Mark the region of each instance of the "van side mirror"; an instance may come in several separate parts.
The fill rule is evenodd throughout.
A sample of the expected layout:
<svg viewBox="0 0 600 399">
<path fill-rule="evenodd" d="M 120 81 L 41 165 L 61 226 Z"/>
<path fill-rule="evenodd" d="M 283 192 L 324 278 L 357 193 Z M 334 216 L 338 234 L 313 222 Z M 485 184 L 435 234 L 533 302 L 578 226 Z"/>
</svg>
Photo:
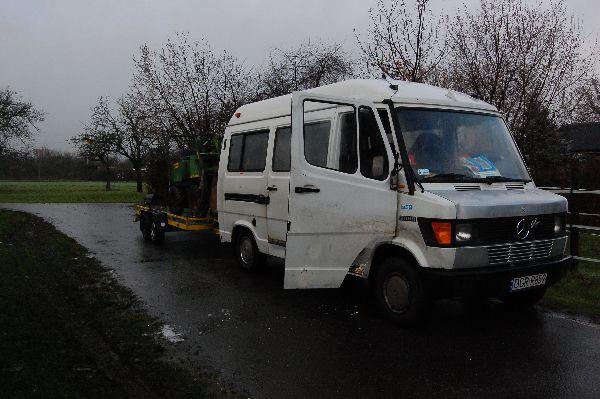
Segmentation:
<svg viewBox="0 0 600 399">
<path fill-rule="evenodd" d="M 394 162 L 392 170 L 390 174 L 390 189 L 396 191 L 398 190 L 399 180 L 399 173 L 401 169 L 402 171 L 402 166 L 399 162 L 398 157 L 399 159 L 399 154 L 394 154 Z"/>
<path fill-rule="evenodd" d="M 399 181 L 397 170 L 396 171 L 395 167 L 390 176 L 390 189 L 396 191 L 398 187 Z"/>
</svg>

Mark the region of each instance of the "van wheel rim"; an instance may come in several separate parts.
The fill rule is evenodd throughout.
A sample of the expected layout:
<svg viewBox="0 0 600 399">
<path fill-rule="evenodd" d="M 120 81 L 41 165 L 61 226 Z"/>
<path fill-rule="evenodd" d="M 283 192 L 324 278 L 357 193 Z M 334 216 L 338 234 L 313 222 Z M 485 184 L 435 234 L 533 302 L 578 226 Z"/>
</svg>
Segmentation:
<svg viewBox="0 0 600 399">
<path fill-rule="evenodd" d="M 404 313 L 407 309 L 410 303 L 410 284 L 404 276 L 398 273 L 391 273 L 386 279 L 384 285 L 384 297 L 389 309 L 396 313 Z"/>
<path fill-rule="evenodd" d="M 253 261 L 254 255 L 254 249 L 251 240 L 247 237 L 242 237 L 240 240 L 239 251 L 240 249 L 240 256 L 243 263 L 247 265 L 251 265 Z"/>
</svg>

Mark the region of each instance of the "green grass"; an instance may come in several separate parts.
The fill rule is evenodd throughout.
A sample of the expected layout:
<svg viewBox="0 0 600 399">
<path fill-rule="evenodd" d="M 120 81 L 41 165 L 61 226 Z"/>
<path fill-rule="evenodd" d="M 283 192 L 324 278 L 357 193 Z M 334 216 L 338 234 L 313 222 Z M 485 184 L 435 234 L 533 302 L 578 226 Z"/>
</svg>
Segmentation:
<svg viewBox="0 0 600 399">
<path fill-rule="evenodd" d="M 165 348 L 160 333 L 162 322 L 148 315 L 135 295 L 117 282 L 113 276 L 81 246 L 39 218 L 25 213 L 0 210 L 0 384 L 3 398 L 46 397 L 149 397 L 219 397 L 228 396 L 213 377 L 165 360 Z"/>
<path fill-rule="evenodd" d="M 140 201 L 144 195 L 136 192 L 136 182 L 116 182 L 111 184 L 112 190 L 109 191 L 105 190 L 105 183 L 100 181 L 0 181 L 0 203 L 132 203 Z"/>
<path fill-rule="evenodd" d="M 548 290 L 542 303 L 549 307 L 575 314 L 580 314 L 588 317 L 596 321 L 600 322 L 600 263 L 585 262 L 580 261 L 577 269 L 568 273 L 563 280 Z M 582 234 L 580 237 L 580 255 L 584 257 L 600 259 L 600 236 L 596 236 L 591 234 Z"/>
</svg>

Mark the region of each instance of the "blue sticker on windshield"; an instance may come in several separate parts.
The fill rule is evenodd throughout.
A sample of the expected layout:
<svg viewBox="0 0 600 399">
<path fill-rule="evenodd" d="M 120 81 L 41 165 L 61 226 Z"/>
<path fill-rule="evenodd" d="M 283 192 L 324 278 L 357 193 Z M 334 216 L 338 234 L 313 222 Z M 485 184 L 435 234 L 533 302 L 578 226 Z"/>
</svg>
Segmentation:
<svg viewBox="0 0 600 399">
<path fill-rule="evenodd" d="M 422 175 L 428 175 L 430 174 L 430 170 L 426 168 L 421 168 L 423 169 L 418 169 L 417 171 L 418 175 L 424 176 Z"/>
<path fill-rule="evenodd" d="M 480 177 L 491 176 L 499 176 L 501 175 L 494 162 L 487 158 L 485 155 L 480 154 L 475 156 L 467 157 L 463 157 L 462 159 L 464 166 L 468 168 L 472 172 L 476 175 Z"/>
</svg>

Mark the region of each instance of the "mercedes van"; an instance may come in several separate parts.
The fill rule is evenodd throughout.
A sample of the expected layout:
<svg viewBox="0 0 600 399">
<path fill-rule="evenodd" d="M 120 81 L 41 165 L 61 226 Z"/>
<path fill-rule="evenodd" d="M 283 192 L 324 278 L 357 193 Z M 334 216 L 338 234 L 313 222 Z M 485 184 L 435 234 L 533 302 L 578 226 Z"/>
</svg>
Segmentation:
<svg viewBox="0 0 600 399">
<path fill-rule="evenodd" d="M 339 288 L 348 274 L 367 279 L 385 316 L 399 324 L 410 324 L 423 319 L 435 299 L 454 297 L 498 297 L 513 304 L 528 305 L 540 300 L 547 287 L 560 280 L 567 268 L 565 220 L 568 204 L 564 198 L 535 187 L 501 113 L 492 105 L 458 92 L 424 84 L 379 80 L 350 80 L 242 106 L 235 112 L 224 133 L 218 174 L 217 205 L 221 241 L 232 243 L 238 261 L 244 269 L 257 268 L 268 254 L 285 260 L 284 289 Z"/>
</svg>

